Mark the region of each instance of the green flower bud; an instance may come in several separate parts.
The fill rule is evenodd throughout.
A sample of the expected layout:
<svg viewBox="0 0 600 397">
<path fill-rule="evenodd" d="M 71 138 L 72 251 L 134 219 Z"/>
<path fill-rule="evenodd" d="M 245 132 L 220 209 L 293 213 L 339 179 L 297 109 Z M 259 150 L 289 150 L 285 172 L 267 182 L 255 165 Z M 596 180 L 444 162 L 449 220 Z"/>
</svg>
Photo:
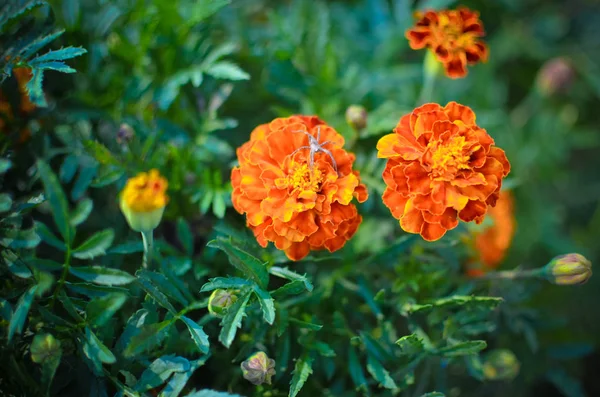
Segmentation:
<svg viewBox="0 0 600 397">
<path fill-rule="evenodd" d="M 208 305 L 208 309 L 210 313 L 216 316 L 223 316 L 227 308 L 237 301 L 237 296 L 238 290 L 233 290 L 215 289 L 209 299 Z"/>
<path fill-rule="evenodd" d="M 60 360 L 60 356 L 62 355 L 61 344 L 52 334 L 37 334 L 34 338 L 30 347 L 31 359 L 34 363 L 40 364 L 44 364 L 54 360 Z"/>
<path fill-rule="evenodd" d="M 245 361 L 241 363 L 241 368 L 243 373 L 243 377 L 254 385 L 260 385 L 264 383 L 271 384 L 271 379 L 275 374 L 275 361 L 267 356 L 264 352 L 260 351 L 252 355 Z"/>
<path fill-rule="evenodd" d="M 359 131 L 363 129 L 367 126 L 367 118 L 368 114 L 365 108 L 359 105 L 352 105 L 347 108 L 345 115 L 347 123 L 351 126 L 354 130 Z"/>
<path fill-rule="evenodd" d="M 505 349 L 496 349 L 486 355 L 483 365 L 483 373 L 486 379 L 491 380 L 512 380 L 518 375 L 520 368 L 520 363 L 512 351 Z"/>
<path fill-rule="evenodd" d="M 553 283 L 559 285 L 574 285 L 583 284 L 588 281 L 592 274 L 591 262 L 582 255 L 575 253 L 571 253 L 569 254 L 561 255 L 554 258 L 545 266 L 545 274 L 548 280 Z"/>
</svg>

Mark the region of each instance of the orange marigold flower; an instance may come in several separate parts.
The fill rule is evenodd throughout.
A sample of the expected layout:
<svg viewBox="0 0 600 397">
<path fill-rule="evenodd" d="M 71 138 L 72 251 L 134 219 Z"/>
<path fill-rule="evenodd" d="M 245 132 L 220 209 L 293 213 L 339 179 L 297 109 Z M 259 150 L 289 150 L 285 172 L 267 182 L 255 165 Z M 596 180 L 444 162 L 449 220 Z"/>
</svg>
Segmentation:
<svg viewBox="0 0 600 397">
<path fill-rule="evenodd" d="M 488 57 L 488 46 L 479 38 L 485 35 L 484 29 L 478 13 L 462 7 L 455 10 L 445 10 L 437 12 L 431 10 L 417 14 L 418 20 L 413 28 L 406 31 L 405 35 L 411 48 L 416 50 L 426 48 L 430 49 L 438 60 L 444 65 L 447 76 L 451 78 L 460 78 L 467 75 L 466 64 L 473 65 L 480 61 L 486 62 Z"/>
<path fill-rule="evenodd" d="M 252 230 L 259 244 L 264 247 L 271 241 L 292 260 L 301 260 L 312 250 L 326 249 L 331 252 L 338 250 L 354 235 L 362 219 L 352 201 L 354 197 L 361 203 L 369 197 L 366 188 L 360 181 L 359 172 L 351 169 L 356 156 L 343 150 L 344 138 L 332 128 L 315 116 L 293 116 L 286 118 L 278 118 L 267 124 L 260 125 L 251 133 L 250 140 L 236 150 L 240 165 L 232 170 L 231 178 L 233 187 L 232 200 L 234 208 L 241 214 L 246 214 L 247 224 Z"/>
<path fill-rule="evenodd" d="M 494 146 L 494 141 L 485 130 L 476 125 L 474 112 L 468 107 L 451 101 L 445 107 L 432 103 L 426 104 L 401 118 L 393 133 L 382 137 L 377 144 L 378 157 L 389 159 L 382 175 L 387 187 L 383 195 L 383 201 L 405 231 L 420 234 L 427 241 L 439 240 L 445 233 L 458 225 L 458 220 L 482 222 L 489 206 L 495 206 L 500 191 L 502 180 L 510 171 L 510 165 L 503 150 Z"/>
<path fill-rule="evenodd" d="M 510 247 L 515 230 L 516 223 L 514 217 L 514 201 L 512 195 L 509 191 L 502 191 L 497 201 L 496 206 L 489 209 L 488 216 L 491 220 L 491 225 L 482 229 L 475 231 L 468 244 L 472 245 L 477 254 L 467 266 L 467 274 L 474 277 L 484 274 L 487 271 L 495 269 L 501 262 L 504 258 L 507 251 Z"/>
</svg>

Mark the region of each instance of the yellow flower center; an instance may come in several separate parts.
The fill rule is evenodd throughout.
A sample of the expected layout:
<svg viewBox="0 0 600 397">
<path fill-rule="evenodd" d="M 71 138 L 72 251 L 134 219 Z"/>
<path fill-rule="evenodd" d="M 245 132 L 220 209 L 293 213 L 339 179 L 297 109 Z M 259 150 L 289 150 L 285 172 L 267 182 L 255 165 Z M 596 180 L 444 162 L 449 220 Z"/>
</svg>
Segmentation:
<svg viewBox="0 0 600 397">
<path fill-rule="evenodd" d="M 295 167 L 290 175 L 288 175 L 288 186 L 292 187 L 293 191 L 310 191 L 315 192 L 320 189 L 320 185 L 323 180 L 323 174 L 320 170 L 315 168 L 311 171 L 308 164 L 302 164 Z"/>
<path fill-rule="evenodd" d="M 167 180 L 160 175 L 158 171 L 153 169 L 148 173 L 143 172 L 128 180 L 125 187 L 122 192 L 122 201 L 131 210 L 137 212 L 150 212 L 166 206 L 168 199 L 166 192 L 168 185 Z"/>
<path fill-rule="evenodd" d="M 466 169 L 470 168 L 469 164 L 470 154 L 464 150 L 467 143 L 464 137 L 457 137 L 444 144 L 438 144 L 433 150 L 431 160 L 431 167 L 434 177 L 445 178 L 454 176 L 460 169 Z"/>
</svg>

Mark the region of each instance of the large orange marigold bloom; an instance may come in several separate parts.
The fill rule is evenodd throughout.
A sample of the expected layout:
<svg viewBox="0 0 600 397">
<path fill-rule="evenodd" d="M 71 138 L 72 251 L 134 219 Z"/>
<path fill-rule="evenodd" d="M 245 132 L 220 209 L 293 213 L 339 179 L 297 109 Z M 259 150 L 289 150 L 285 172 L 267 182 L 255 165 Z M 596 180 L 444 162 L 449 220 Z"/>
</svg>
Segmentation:
<svg viewBox="0 0 600 397">
<path fill-rule="evenodd" d="M 467 274 L 471 276 L 478 276 L 496 268 L 503 260 L 507 251 L 510 247 L 515 230 L 514 207 L 512 194 L 508 191 L 502 191 L 495 207 L 489 209 L 488 216 L 491 220 L 491 225 L 473 233 L 473 238 L 472 243 L 477 255 L 468 266 Z M 481 266 L 473 266 L 478 262 Z"/>
<path fill-rule="evenodd" d="M 467 75 L 466 64 L 473 65 L 480 61 L 486 62 L 488 57 L 488 49 L 486 45 L 480 38 L 485 35 L 484 29 L 478 13 L 462 7 L 456 10 L 445 10 L 437 12 L 431 10 L 417 15 L 418 19 L 414 27 L 406 31 L 405 35 L 411 48 L 416 50 L 426 48 L 430 49 L 438 60 L 444 65 L 447 76 L 451 78 L 460 78 Z"/>
<path fill-rule="evenodd" d="M 477 126 L 474 112 L 470 108 L 451 101 L 444 107 L 432 103 L 423 105 L 401 118 L 393 133 L 382 137 L 377 144 L 378 157 L 389 159 L 382 175 L 387 187 L 383 195 L 384 202 L 405 231 L 420 234 L 427 241 L 439 240 L 447 231 L 456 227 L 459 221 L 482 223 L 488 208 L 495 206 L 500 191 L 502 180 L 510 171 L 510 165 L 503 150 L 494 146 L 494 141 L 485 130 Z"/>
<path fill-rule="evenodd" d="M 277 118 L 268 124 L 260 125 L 251 134 L 250 140 L 236 150 L 240 165 L 232 170 L 231 178 L 233 187 L 232 200 L 234 208 L 247 217 L 247 223 L 261 246 L 265 247 L 271 241 L 292 260 L 301 260 L 312 250 L 326 249 L 333 252 L 339 249 L 353 236 L 362 220 L 352 200 L 356 197 L 359 202 L 364 202 L 368 197 L 366 187 L 360 183 L 359 172 L 352 169 L 355 156 L 343 150 L 344 138 L 316 116 L 293 116 L 288 118 Z M 314 150 L 317 146 L 327 151 Z M 309 149 L 312 141 L 313 149 Z M 311 168 L 311 153 L 313 160 Z"/>
</svg>

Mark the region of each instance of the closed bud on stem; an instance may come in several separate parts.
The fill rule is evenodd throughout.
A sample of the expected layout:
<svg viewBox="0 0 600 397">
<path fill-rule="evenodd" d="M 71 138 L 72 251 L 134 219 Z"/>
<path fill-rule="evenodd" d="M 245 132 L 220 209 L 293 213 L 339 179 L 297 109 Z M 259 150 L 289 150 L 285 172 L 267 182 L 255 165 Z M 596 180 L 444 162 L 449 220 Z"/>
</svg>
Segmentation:
<svg viewBox="0 0 600 397">
<path fill-rule="evenodd" d="M 520 363 L 512 351 L 505 349 L 496 349 L 486 355 L 483 365 L 483 373 L 486 379 L 491 380 L 512 380 L 518 375 L 520 368 Z"/>
<path fill-rule="evenodd" d="M 260 385 L 264 383 L 271 384 L 271 379 L 275 374 L 275 361 L 267 356 L 264 352 L 260 351 L 252 355 L 245 361 L 241 363 L 241 368 L 243 373 L 243 377 L 254 385 Z"/>
<path fill-rule="evenodd" d="M 168 183 L 166 179 L 162 177 L 158 171 L 154 169 L 147 173 L 143 172 L 128 180 L 120 196 L 120 207 L 129 225 L 134 231 L 141 232 L 149 232 L 155 229 L 161 221 L 165 207 L 169 199 L 166 193 Z"/>
<path fill-rule="evenodd" d="M 367 126 L 367 118 L 368 114 L 366 109 L 362 106 L 358 105 L 352 105 L 347 108 L 345 115 L 348 125 L 352 127 L 355 131 L 359 131 L 363 129 Z"/>
<path fill-rule="evenodd" d="M 119 144 L 126 144 L 130 142 L 133 138 L 135 134 L 133 128 L 129 125 L 125 123 L 122 123 L 119 128 L 116 139 Z"/>
<path fill-rule="evenodd" d="M 216 316 L 220 316 L 224 315 L 226 311 L 230 306 L 236 302 L 238 298 L 236 294 L 239 290 L 235 290 L 215 289 L 212 293 L 209 299 L 208 305 L 208 309 L 210 313 Z"/>
<path fill-rule="evenodd" d="M 544 96 L 551 96 L 558 93 L 563 93 L 567 92 L 573 82 L 575 76 L 575 72 L 570 62 L 564 58 L 555 58 L 546 62 L 539 71 L 537 78 L 537 88 Z"/>
<path fill-rule="evenodd" d="M 60 357 L 62 353 L 60 341 L 55 338 L 52 334 L 37 334 L 33 339 L 30 349 L 31 355 L 31 359 L 34 363 L 43 364 L 56 359 L 60 360 Z"/>
<path fill-rule="evenodd" d="M 558 285 L 577 285 L 586 283 L 592 275 L 592 271 L 591 262 L 582 255 L 575 253 L 571 253 L 569 254 L 561 255 L 554 258 L 545 266 L 545 274 L 547 279 L 551 282 Z"/>
</svg>

